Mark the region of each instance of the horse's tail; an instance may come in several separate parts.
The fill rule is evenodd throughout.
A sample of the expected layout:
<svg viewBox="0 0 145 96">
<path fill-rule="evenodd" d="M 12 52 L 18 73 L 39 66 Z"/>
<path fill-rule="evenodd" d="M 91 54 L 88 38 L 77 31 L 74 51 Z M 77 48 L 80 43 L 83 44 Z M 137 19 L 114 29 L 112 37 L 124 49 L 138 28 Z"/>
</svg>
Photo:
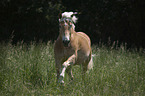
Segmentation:
<svg viewBox="0 0 145 96">
<path fill-rule="evenodd" d="M 88 70 L 92 70 L 93 68 L 94 63 L 93 62 L 93 56 L 91 54 L 91 58 L 88 65 Z"/>
<path fill-rule="evenodd" d="M 88 70 L 92 70 L 94 65 L 93 58 L 94 57 L 97 55 L 93 54 L 92 53 L 91 58 L 88 65 Z"/>
</svg>

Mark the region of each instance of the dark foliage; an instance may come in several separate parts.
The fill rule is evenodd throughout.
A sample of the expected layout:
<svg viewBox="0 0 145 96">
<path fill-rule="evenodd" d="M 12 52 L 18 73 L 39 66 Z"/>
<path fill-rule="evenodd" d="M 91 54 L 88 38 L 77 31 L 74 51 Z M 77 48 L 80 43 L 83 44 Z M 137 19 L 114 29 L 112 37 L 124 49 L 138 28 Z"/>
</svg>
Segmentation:
<svg viewBox="0 0 145 96">
<path fill-rule="evenodd" d="M 127 43 L 129 47 L 145 47 L 145 40 L 144 36 L 145 26 L 145 1 L 143 0 L 60 0 L 25 0 L 1 0 L 0 3 L 0 41 L 9 41 L 9 39 L 13 39 L 13 43 L 20 41 L 24 40 L 23 41 L 27 42 L 35 40 L 36 41 L 43 40 L 41 41 L 55 40 L 57 37 L 59 32 L 58 27 L 58 15 L 60 12 L 67 11 L 76 11 L 81 13 L 78 15 L 79 19 L 77 24 L 76 25 L 76 31 L 83 31 L 89 35 L 90 36 L 93 43 L 97 43 L 100 41 L 105 43 L 108 42 L 108 38 L 111 38 L 111 42 L 115 41 L 119 41 L 121 43 Z"/>
<path fill-rule="evenodd" d="M 39 41 L 40 39 L 45 41 L 54 39 L 58 33 L 58 18 L 57 16 L 59 12 L 62 8 L 60 2 L 59 4 L 59 0 L 54 2 L 49 0 L 6 0 L 8 1 L 4 0 L 0 2 L 1 7 L 0 8 L 1 15 L 0 20 L 1 21 L 0 28 L 1 29 L 0 32 L 1 33 L 0 40 L 8 40 L 11 38 L 12 38 L 14 43 L 16 43 L 18 41 L 24 40 L 25 42 L 34 40 Z"/>
</svg>

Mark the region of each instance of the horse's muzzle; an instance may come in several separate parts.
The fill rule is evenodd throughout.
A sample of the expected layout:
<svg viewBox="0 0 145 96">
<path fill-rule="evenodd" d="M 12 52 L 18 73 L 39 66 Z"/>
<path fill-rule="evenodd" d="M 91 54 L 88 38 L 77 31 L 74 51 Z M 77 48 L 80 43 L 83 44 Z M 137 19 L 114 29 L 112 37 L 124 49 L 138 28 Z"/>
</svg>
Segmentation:
<svg viewBox="0 0 145 96">
<path fill-rule="evenodd" d="M 70 40 L 63 40 L 63 45 L 66 47 L 68 47 L 70 42 Z"/>
</svg>

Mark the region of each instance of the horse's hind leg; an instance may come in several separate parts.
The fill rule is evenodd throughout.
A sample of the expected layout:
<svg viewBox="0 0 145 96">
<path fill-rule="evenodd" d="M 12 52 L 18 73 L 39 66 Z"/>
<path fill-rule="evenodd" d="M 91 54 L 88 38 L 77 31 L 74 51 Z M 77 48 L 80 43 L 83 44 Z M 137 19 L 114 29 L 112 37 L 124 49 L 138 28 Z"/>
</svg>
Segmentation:
<svg viewBox="0 0 145 96">
<path fill-rule="evenodd" d="M 85 75 L 87 71 L 87 64 L 85 63 L 83 64 L 82 65 L 82 79 L 84 80 L 85 79 Z"/>
<path fill-rule="evenodd" d="M 84 62 L 84 64 L 82 64 L 82 70 L 83 68 L 82 73 L 82 78 L 85 82 L 85 76 L 87 72 L 88 74 L 90 70 L 93 69 L 93 60 L 91 56 L 91 58 L 88 63 L 88 61 Z"/>
</svg>

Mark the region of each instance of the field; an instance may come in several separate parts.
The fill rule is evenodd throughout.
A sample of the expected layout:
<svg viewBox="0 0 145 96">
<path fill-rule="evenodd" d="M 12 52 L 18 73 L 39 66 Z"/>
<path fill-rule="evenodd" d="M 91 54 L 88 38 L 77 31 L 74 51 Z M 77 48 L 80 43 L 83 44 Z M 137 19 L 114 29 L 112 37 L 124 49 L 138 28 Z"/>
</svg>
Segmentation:
<svg viewBox="0 0 145 96">
<path fill-rule="evenodd" d="M 116 46 L 106 47 L 103 45 L 94 45 L 92 46 L 94 57 L 93 56 L 94 65 L 94 69 L 89 72 L 86 76 L 85 82 L 81 77 L 81 66 L 73 66 L 74 81 L 70 83 L 67 74 L 65 80 L 65 86 L 58 85 L 56 82 L 56 77 L 55 64 L 53 50 L 53 45 L 51 42 L 45 43 L 37 43 L 33 42 L 30 44 L 26 44 L 21 42 L 15 45 L 11 45 L 10 43 L 1 43 L 0 46 L 0 96 L 54 96 L 58 95 L 69 96 L 141 96 L 145 95 L 145 54 L 144 49 L 140 49 L 138 52 L 133 49 L 128 51 L 125 46 L 121 45 L 120 47 Z"/>
</svg>

